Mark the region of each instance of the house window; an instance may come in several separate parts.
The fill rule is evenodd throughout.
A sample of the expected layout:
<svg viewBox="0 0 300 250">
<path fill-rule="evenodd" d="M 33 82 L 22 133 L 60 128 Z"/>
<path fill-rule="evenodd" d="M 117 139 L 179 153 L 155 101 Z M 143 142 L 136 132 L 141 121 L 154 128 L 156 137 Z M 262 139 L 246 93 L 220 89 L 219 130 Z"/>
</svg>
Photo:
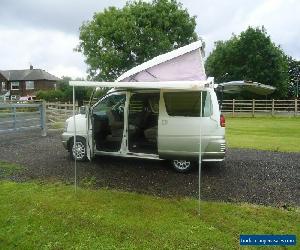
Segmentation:
<svg viewBox="0 0 300 250">
<path fill-rule="evenodd" d="M 11 82 L 11 90 L 19 90 L 19 82 Z"/>
<path fill-rule="evenodd" d="M 26 86 L 26 90 L 30 90 L 34 89 L 34 81 L 27 81 L 25 82 Z"/>
<path fill-rule="evenodd" d="M 6 82 L 2 82 L 1 84 L 2 86 L 1 87 L 2 91 L 6 91 L 7 90 L 6 87 Z"/>
</svg>

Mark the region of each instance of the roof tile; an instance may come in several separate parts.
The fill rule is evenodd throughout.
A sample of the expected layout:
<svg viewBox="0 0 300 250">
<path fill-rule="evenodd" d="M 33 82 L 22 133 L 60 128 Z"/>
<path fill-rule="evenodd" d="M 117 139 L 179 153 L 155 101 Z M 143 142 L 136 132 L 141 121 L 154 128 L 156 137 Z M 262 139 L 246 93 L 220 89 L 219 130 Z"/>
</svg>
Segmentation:
<svg viewBox="0 0 300 250">
<path fill-rule="evenodd" d="M 0 74 L 1 74 L 9 81 L 35 80 L 42 80 L 57 81 L 61 79 L 41 69 L 35 69 L 29 70 L 31 69 L 27 69 L 25 70 L 0 70 Z"/>
</svg>

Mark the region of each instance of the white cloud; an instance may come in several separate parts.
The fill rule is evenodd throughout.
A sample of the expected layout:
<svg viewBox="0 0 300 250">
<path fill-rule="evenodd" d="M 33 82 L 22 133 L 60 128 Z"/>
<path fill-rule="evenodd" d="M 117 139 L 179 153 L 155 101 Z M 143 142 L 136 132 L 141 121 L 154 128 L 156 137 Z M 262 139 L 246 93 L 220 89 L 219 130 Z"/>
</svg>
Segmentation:
<svg viewBox="0 0 300 250">
<path fill-rule="evenodd" d="M 7 29 L 4 27 L 0 27 L 0 38 L 1 58 L 5 58 L 5 60 L 0 60 L 0 69 L 21 69 L 28 68 L 30 63 L 37 68 L 41 68 L 59 77 L 63 76 L 82 77 L 86 77 L 86 66 L 82 54 L 73 51 L 73 50 L 79 42 L 77 36 L 73 34 L 69 34 L 54 30 L 47 30 L 29 29 L 17 30 Z"/>
<path fill-rule="evenodd" d="M 299 27 L 300 21 L 300 2 L 296 0 L 266 0 L 259 5 L 253 13 L 244 21 L 245 25 L 251 23 L 253 26 L 264 25 L 268 33 L 271 37 L 274 42 L 282 47 L 286 53 L 300 59 L 300 31 Z"/>
<path fill-rule="evenodd" d="M 198 24 L 197 31 L 205 39 L 207 46 L 206 52 L 210 52 L 214 45 L 214 41 L 221 40 L 226 40 L 230 38 L 233 33 L 238 34 L 243 31 L 249 26 L 257 27 L 258 26 L 264 26 L 274 43 L 281 46 L 286 53 L 300 60 L 300 31 L 299 27 L 300 21 L 300 1 L 294 0 L 265 0 L 245 1 L 237 0 L 225 1 L 211 0 L 213 1 L 204 0 L 198 2 L 199 8 L 190 8 L 198 17 Z M 182 2 L 191 2 L 187 0 Z"/>
<path fill-rule="evenodd" d="M 0 17 L 1 15 L 1 24 L 7 26 L 7 27 L 12 26 L 21 30 L 24 27 L 33 27 L 41 29 L 54 29 L 69 33 L 78 33 L 79 28 L 83 21 L 91 18 L 95 12 L 101 11 L 108 6 L 115 6 L 120 7 L 125 4 L 126 0 L 86 0 L 88 1 L 80 0 L 26 0 L 1 0 Z"/>
<path fill-rule="evenodd" d="M 72 50 L 78 43 L 78 30 L 82 22 L 92 18 L 93 14 L 109 6 L 122 7 L 127 0 L 91 0 L 87 1 L 77 0 L 45 0 L 41 1 L 31 0 L 1 0 L 0 14 L 1 18 L 0 31 L 0 69 L 23 69 L 29 67 L 30 62 L 36 67 L 44 69 L 58 76 L 85 77 L 87 67 L 84 62 L 84 56 Z M 300 21 L 300 0 L 232 0 L 228 1 L 218 0 L 179 0 L 191 15 L 197 15 L 197 33 L 205 39 L 207 56 L 212 49 L 215 41 L 229 39 L 233 33 L 238 34 L 249 26 L 265 26 L 274 43 L 281 45 L 285 52 L 300 60 L 300 31 L 299 27 Z"/>
</svg>

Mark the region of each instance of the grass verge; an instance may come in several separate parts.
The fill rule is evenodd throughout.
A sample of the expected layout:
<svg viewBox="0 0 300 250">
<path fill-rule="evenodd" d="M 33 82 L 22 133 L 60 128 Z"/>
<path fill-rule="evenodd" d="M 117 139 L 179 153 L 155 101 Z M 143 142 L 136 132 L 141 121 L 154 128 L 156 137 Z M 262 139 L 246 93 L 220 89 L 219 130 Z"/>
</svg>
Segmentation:
<svg viewBox="0 0 300 250">
<path fill-rule="evenodd" d="M 245 204 L 235 204 L 216 202 L 201 202 L 201 216 L 197 216 L 197 201 L 192 199 L 166 199 L 138 194 L 107 190 L 97 190 L 79 189 L 75 195 L 73 187 L 60 184 L 19 183 L 3 181 L 0 184 L 0 243 L 1 249 L 239 249 L 239 234 L 295 234 L 300 237 L 300 217 L 298 208 L 287 210 L 276 208 Z"/>
<path fill-rule="evenodd" d="M 55 122 L 53 123 L 49 123 L 48 125 L 50 129 L 59 129 L 63 130 L 65 122 Z"/>
<path fill-rule="evenodd" d="M 268 117 L 246 118 L 228 118 L 226 120 L 226 136 L 229 147 L 236 148 L 250 148 L 262 150 L 266 150 L 288 152 L 300 152 L 300 117 Z"/>
<path fill-rule="evenodd" d="M 14 174 L 20 173 L 20 172 L 24 171 L 25 168 L 23 166 L 16 164 L 9 163 L 0 161 L 0 179 L 8 177 Z"/>
</svg>

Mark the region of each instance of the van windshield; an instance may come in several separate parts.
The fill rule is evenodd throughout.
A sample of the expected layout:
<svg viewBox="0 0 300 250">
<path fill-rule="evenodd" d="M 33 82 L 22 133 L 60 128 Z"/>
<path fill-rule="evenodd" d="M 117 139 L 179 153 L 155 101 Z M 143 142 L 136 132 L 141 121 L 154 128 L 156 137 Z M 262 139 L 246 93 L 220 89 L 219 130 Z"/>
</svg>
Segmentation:
<svg viewBox="0 0 300 250">
<path fill-rule="evenodd" d="M 200 108 L 201 92 L 165 92 L 163 95 L 164 97 L 166 108 L 168 115 L 173 116 L 200 117 Z M 202 91 L 202 117 L 207 117 L 212 115 L 212 107 L 210 93 L 206 91 Z"/>
</svg>

